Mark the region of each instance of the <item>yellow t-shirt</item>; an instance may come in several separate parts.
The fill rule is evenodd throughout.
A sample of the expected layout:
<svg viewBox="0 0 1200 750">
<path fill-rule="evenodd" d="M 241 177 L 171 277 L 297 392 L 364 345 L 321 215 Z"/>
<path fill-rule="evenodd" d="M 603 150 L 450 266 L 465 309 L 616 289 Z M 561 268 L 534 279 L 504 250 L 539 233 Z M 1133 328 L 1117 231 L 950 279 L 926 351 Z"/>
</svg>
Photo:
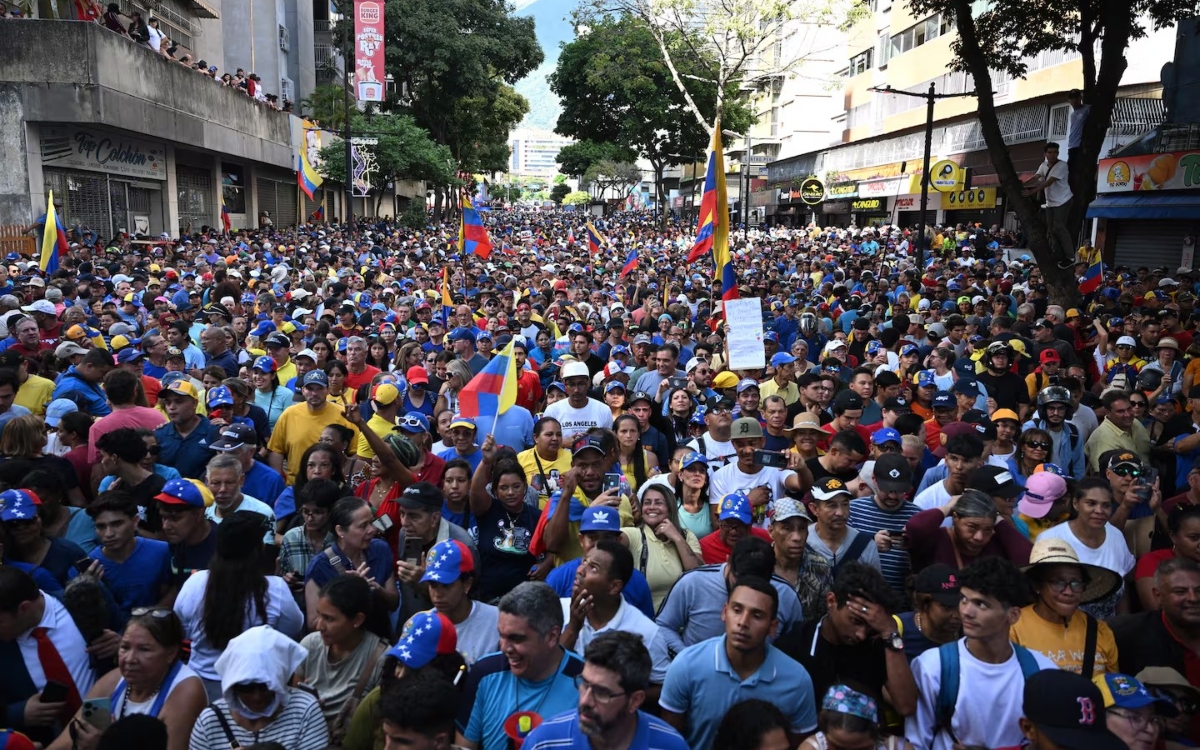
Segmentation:
<svg viewBox="0 0 1200 750">
<path fill-rule="evenodd" d="M 392 432 L 395 426 L 394 422 L 381 418 L 378 414 L 374 414 L 367 422 L 367 427 L 377 434 L 382 439 Z M 364 460 L 369 461 L 373 459 L 376 454 L 364 436 L 359 434 L 356 444 L 356 453 Z"/>
<path fill-rule="evenodd" d="M 1017 514 L 1020 519 L 1025 522 L 1029 530 L 1031 542 L 1035 542 L 1040 533 L 1054 526 L 1056 526 L 1068 520 L 1069 512 L 1066 512 L 1061 515 L 1053 518 L 1048 516 L 1038 519 L 1032 518 L 1020 513 Z"/>
<path fill-rule="evenodd" d="M 644 573 L 649 585 L 654 607 L 656 611 L 674 584 L 683 574 L 683 566 L 674 544 L 663 542 L 651 531 L 647 529 L 645 535 L 647 546 L 647 563 Z M 633 557 L 635 567 L 640 569 L 642 550 L 642 530 L 636 527 L 628 527 L 621 529 Z M 698 557 L 702 556 L 698 539 L 690 530 L 684 529 L 684 538 L 687 545 Z"/>
<path fill-rule="evenodd" d="M 1011 641 L 1033 651 L 1039 652 L 1054 662 L 1058 668 L 1080 674 L 1082 666 L 1086 636 L 1086 615 L 1077 609 L 1065 629 L 1061 624 L 1047 621 L 1034 611 L 1034 606 L 1023 607 L 1019 621 L 1009 629 Z M 1098 626 L 1093 675 L 1086 675 L 1090 680 L 1091 676 L 1118 671 L 1118 652 L 1113 633 L 1107 624 L 1099 621 Z"/>
<path fill-rule="evenodd" d="M 282 454 L 285 458 L 288 484 L 294 484 L 303 454 L 307 449 L 319 441 L 321 432 L 330 424 L 339 424 L 349 428 L 354 432 L 351 444 L 356 444 L 358 429 L 343 417 L 340 409 L 333 405 L 327 403 L 319 413 L 312 413 L 306 403 L 299 403 L 285 409 L 278 419 L 267 446 L 269 451 Z"/>
<path fill-rule="evenodd" d="M 15 398 L 14 403 L 29 409 L 36 416 L 44 416 L 45 408 L 51 399 L 55 386 L 54 381 L 35 375 L 29 375 L 26 381 L 20 385 Z"/>
<path fill-rule="evenodd" d="M 293 360 L 289 358 L 288 362 L 277 368 L 277 374 L 280 384 L 286 385 L 292 379 L 297 377 L 298 371 L 296 366 Z"/>
<path fill-rule="evenodd" d="M 552 461 L 541 459 L 536 455 L 536 448 L 531 448 L 517 454 L 517 460 L 524 472 L 528 483 L 539 495 L 539 507 L 544 510 L 548 502 L 549 494 L 557 490 L 561 484 L 561 476 L 571 469 L 571 453 L 564 449 L 560 449 L 556 458 Z M 542 476 L 543 471 L 545 475 L 545 482 Z M 551 487 L 546 487 L 547 481 Z"/>
</svg>

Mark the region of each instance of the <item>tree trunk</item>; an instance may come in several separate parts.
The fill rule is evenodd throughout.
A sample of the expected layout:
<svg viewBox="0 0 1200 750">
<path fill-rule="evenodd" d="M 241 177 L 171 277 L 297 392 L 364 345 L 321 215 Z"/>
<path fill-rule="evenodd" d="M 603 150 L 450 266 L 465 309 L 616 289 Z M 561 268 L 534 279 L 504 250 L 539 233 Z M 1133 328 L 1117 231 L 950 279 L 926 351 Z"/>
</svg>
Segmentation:
<svg viewBox="0 0 1200 750">
<path fill-rule="evenodd" d="M 655 177 L 655 203 L 658 213 L 659 227 L 665 231 L 667 225 L 667 212 L 664 203 L 664 191 L 662 183 L 665 166 L 664 162 L 651 162 Z"/>
<path fill-rule="evenodd" d="M 441 223 L 443 218 L 444 198 L 444 186 L 440 185 L 434 185 L 434 192 L 433 223 L 437 224 Z"/>
<path fill-rule="evenodd" d="M 1078 307 L 1082 302 L 1073 268 L 1060 269 L 1052 254 L 1046 222 L 1038 201 L 1023 194 L 1024 189 L 999 125 L 990 71 L 979 43 L 977 31 L 971 12 L 971 0 L 954 0 L 953 6 L 956 25 L 960 36 L 960 56 L 976 87 L 979 120 L 991 160 L 997 171 L 1003 192 L 1009 205 L 1013 207 L 1026 232 L 1029 249 L 1036 261 L 1047 286 L 1050 300 L 1065 307 Z"/>
</svg>

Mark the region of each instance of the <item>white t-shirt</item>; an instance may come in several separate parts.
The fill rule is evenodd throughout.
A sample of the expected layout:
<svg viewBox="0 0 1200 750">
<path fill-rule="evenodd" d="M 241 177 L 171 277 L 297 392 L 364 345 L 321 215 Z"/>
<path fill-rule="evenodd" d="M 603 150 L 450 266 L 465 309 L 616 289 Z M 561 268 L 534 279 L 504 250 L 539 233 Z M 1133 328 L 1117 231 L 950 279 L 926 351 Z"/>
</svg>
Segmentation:
<svg viewBox="0 0 1200 750">
<path fill-rule="evenodd" d="M 947 504 L 952 496 L 945 488 L 943 479 L 928 487 L 914 498 L 913 502 L 922 510 L 928 510 L 934 508 L 939 508 Z"/>
<path fill-rule="evenodd" d="M 1038 539 L 1051 538 L 1067 541 L 1077 553 L 1081 563 L 1093 565 L 1111 570 L 1124 577 L 1136 566 L 1136 560 L 1129 550 L 1123 534 L 1109 523 L 1105 525 L 1105 538 L 1099 549 L 1095 549 L 1083 543 L 1073 532 L 1068 523 L 1064 522 L 1043 531 L 1039 534 Z"/>
<path fill-rule="evenodd" d="M 1051 168 L 1045 160 L 1037 171 L 1037 175 L 1044 178 L 1055 177 L 1056 181 L 1044 189 L 1047 207 L 1055 207 L 1060 206 L 1071 200 L 1073 196 L 1069 186 L 1069 173 L 1067 163 L 1060 159 Z"/>
<path fill-rule="evenodd" d="M 740 470 L 735 461 L 717 471 L 710 479 L 710 504 L 719 505 L 726 495 L 740 491 L 747 492 L 764 484 L 770 490 L 771 498 L 766 505 L 755 509 L 755 525 L 765 529 L 770 525 L 769 517 L 775 499 L 784 497 L 786 490 L 785 483 L 789 477 L 794 476 L 795 472 L 789 469 L 779 469 L 772 467 L 762 467 L 756 474 L 748 474 Z"/>
<path fill-rule="evenodd" d="M 657 625 L 622 596 L 617 612 L 605 626 L 597 631 L 585 618 L 580 630 L 574 649 L 575 653 L 584 653 L 589 643 L 597 636 L 605 632 L 616 631 L 628 632 L 639 636 L 649 652 L 652 660 L 650 683 L 663 684 L 670 661 L 666 642 Z M 570 620 L 571 598 L 565 597 L 560 599 L 565 623 Z"/>
<path fill-rule="evenodd" d="M 700 451 L 699 439 L 694 439 L 687 443 L 687 447 L 695 451 L 703 453 L 709 460 L 708 468 L 710 477 L 730 462 L 736 461 L 736 452 L 731 441 L 718 441 L 707 433 L 703 436 L 704 444 L 704 451 Z"/>
<path fill-rule="evenodd" d="M 1000 664 L 983 663 L 967 651 L 964 639 L 959 639 L 958 643 L 960 680 L 956 706 L 950 729 L 963 745 L 994 748 L 1019 745 L 1023 737 L 1018 720 L 1024 715 L 1021 697 L 1023 693 L 1025 681 L 1015 650 L 1008 660 Z M 940 685 L 941 665 L 939 649 L 933 648 L 919 655 L 910 665 L 919 693 L 917 711 L 905 721 L 905 738 L 916 748 L 932 750 L 951 750 L 953 744 L 947 731 L 934 733 L 937 725 L 935 714 Z M 1043 669 L 1056 669 L 1056 665 L 1043 654 L 1030 650 L 1031 654 Z"/>
<path fill-rule="evenodd" d="M 469 664 L 473 664 L 483 656 L 497 651 L 499 647 L 498 620 L 498 608 L 493 605 L 475 601 L 467 618 L 455 626 L 457 637 L 457 650 Z"/>
<path fill-rule="evenodd" d="M 611 428 L 613 423 L 612 411 L 608 405 L 589 397 L 587 405 L 578 409 L 571 406 L 568 399 L 563 399 L 549 406 L 545 412 L 545 416 L 552 417 L 560 423 L 564 441 L 569 445 L 574 438 L 594 427 Z"/>
<path fill-rule="evenodd" d="M 149 36 L 146 45 L 156 53 L 161 54 L 160 46 L 165 35 L 159 30 L 150 25 L 147 25 Z"/>
<path fill-rule="evenodd" d="M 257 513 L 265 517 L 269 525 L 264 531 L 264 544 L 270 546 L 275 544 L 275 535 L 276 519 L 273 508 L 265 503 L 248 495 L 243 494 L 243 498 L 236 511 L 247 511 Z M 217 508 L 215 504 L 205 509 L 205 517 L 216 524 L 221 524 L 222 518 L 216 514 Z"/>
</svg>

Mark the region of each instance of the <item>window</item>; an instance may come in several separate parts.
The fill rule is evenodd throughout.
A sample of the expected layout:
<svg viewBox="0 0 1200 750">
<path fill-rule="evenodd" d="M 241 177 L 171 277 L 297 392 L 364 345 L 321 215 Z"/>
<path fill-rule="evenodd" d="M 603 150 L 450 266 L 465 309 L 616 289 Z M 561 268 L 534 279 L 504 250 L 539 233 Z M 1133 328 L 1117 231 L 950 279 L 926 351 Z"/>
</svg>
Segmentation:
<svg viewBox="0 0 1200 750">
<path fill-rule="evenodd" d="M 222 192 L 226 210 L 231 214 L 246 214 L 245 174 L 243 165 L 222 162 Z"/>
<path fill-rule="evenodd" d="M 873 66 L 873 49 L 868 49 L 863 52 L 851 58 L 849 68 L 849 76 L 855 76 L 870 70 Z"/>
<path fill-rule="evenodd" d="M 936 14 L 891 37 L 888 58 L 890 58 L 911 50 L 950 32 L 953 28 L 952 21 L 941 14 Z"/>
</svg>

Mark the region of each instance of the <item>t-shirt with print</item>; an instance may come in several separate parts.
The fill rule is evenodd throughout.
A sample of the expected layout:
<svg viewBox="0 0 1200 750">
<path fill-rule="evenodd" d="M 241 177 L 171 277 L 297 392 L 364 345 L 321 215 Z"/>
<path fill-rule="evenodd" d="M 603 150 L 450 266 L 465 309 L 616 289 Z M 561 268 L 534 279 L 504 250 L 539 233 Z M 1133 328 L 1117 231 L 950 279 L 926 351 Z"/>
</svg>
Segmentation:
<svg viewBox="0 0 1200 750">
<path fill-rule="evenodd" d="M 538 561 L 528 550 L 540 516 L 539 512 L 524 502 L 516 514 L 510 514 L 498 500 L 494 499 L 487 513 L 477 519 L 478 540 L 481 568 L 478 572 L 479 584 L 479 600 L 489 602 L 505 594 L 520 582 L 527 580 L 529 571 Z"/>
<path fill-rule="evenodd" d="M 715 473 L 710 481 L 710 502 L 717 505 L 729 494 L 740 491 L 747 492 L 759 486 L 766 486 L 770 492 L 770 497 L 767 503 L 753 508 L 753 524 L 763 528 L 769 526 L 769 514 L 773 509 L 774 501 L 785 496 L 787 491 L 785 482 L 796 473 L 789 469 L 779 469 L 772 467 L 761 467 L 759 471 L 753 474 L 747 474 L 734 462 L 724 467 Z"/>
<path fill-rule="evenodd" d="M 568 445 L 578 436 L 595 427 L 612 428 L 613 418 L 611 408 L 605 404 L 589 397 L 587 404 L 581 408 L 576 408 L 571 406 L 568 399 L 563 399 L 549 406 L 543 415 L 557 420 L 561 425 L 564 444 Z"/>
</svg>

